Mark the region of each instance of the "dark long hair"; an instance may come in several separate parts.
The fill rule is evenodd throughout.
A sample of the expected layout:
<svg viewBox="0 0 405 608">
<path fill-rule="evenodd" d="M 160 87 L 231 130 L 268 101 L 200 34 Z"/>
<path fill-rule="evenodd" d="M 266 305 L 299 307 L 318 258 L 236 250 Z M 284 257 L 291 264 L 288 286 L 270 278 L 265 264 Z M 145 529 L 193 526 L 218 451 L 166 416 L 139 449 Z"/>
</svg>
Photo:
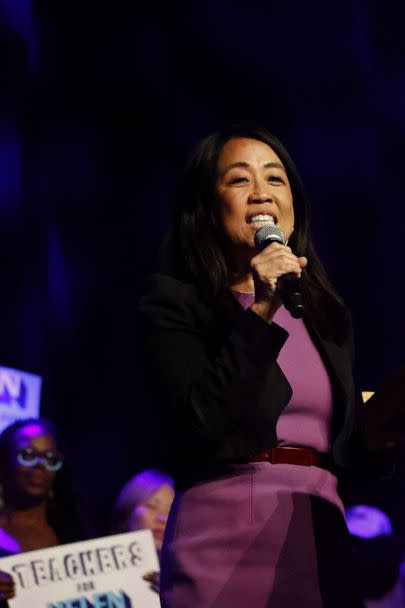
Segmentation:
<svg viewBox="0 0 405 608">
<path fill-rule="evenodd" d="M 209 135 L 198 146 L 189 161 L 179 187 L 172 228 L 166 242 L 165 251 L 167 270 L 177 278 L 197 283 L 206 294 L 216 297 L 232 283 L 232 271 L 227 257 L 225 244 L 221 228 L 212 218 L 216 215 L 217 205 L 216 186 L 219 157 L 226 142 L 232 138 L 244 137 L 261 141 L 273 149 L 284 165 L 292 192 L 295 218 L 293 234 L 289 240 L 289 245 L 297 256 L 307 256 L 308 266 L 303 273 L 301 281 L 307 320 L 325 337 L 332 336 L 338 343 L 345 338 L 350 320 L 350 316 L 341 298 L 336 292 L 330 282 L 315 250 L 310 231 L 310 206 L 304 186 L 294 162 L 281 142 L 263 127 L 249 124 L 239 124 Z"/>
<path fill-rule="evenodd" d="M 75 542 L 84 539 L 85 535 L 78 509 L 77 490 L 74 486 L 71 473 L 65 459 L 64 465 L 56 474 L 52 489 L 52 497 L 48 499 L 47 510 L 47 519 L 49 524 L 54 530 L 61 544 L 71 542 Z M 28 418 L 17 420 L 4 429 L 0 435 L 0 470 L 7 466 L 9 451 L 13 447 L 18 431 L 31 424 L 35 424 L 42 428 L 46 433 L 54 438 L 59 450 L 65 452 L 63 442 L 55 425 L 47 419 L 41 418 Z"/>
</svg>

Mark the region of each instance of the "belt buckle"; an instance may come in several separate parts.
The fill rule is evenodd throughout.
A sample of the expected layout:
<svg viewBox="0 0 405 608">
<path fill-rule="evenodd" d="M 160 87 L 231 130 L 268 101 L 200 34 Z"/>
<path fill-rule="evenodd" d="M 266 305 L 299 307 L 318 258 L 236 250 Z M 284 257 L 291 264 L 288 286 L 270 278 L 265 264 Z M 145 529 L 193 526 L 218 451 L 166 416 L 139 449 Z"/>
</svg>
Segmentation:
<svg viewBox="0 0 405 608">
<path fill-rule="evenodd" d="M 270 460 L 272 464 L 293 464 L 303 466 L 317 465 L 317 457 L 311 449 L 292 446 L 279 446 L 271 449 Z"/>
</svg>

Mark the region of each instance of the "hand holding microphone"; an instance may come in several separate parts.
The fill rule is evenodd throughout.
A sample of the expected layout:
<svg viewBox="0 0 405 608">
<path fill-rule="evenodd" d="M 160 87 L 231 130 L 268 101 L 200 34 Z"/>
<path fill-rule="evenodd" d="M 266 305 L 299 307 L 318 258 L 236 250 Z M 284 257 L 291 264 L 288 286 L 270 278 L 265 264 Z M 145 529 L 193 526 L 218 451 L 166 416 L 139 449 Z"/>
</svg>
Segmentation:
<svg viewBox="0 0 405 608">
<path fill-rule="evenodd" d="M 301 317 L 303 313 L 303 300 L 300 285 L 301 270 L 307 265 L 307 259 L 303 256 L 297 257 L 285 243 L 285 236 L 282 230 L 273 224 L 269 224 L 258 229 L 255 235 L 255 246 L 262 251 L 252 259 L 252 272 L 255 285 L 256 303 L 267 303 L 267 307 L 272 309 L 272 314 L 262 315 L 271 318 L 282 302 L 293 317 Z"/>
</svg>

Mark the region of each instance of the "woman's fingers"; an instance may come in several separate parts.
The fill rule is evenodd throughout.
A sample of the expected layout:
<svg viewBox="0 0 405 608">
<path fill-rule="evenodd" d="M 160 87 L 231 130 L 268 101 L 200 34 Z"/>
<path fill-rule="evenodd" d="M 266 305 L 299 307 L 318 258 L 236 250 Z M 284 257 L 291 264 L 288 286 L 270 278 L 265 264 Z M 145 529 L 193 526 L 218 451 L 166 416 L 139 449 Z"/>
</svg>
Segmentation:
<svg viewBox="0 0 405 608">
<path fill-rule="evenodd" d="M 287 250 L 281 249 L 270 250 L 270 249 L 254 257 L 251 262 L 252 270 L 255 273 L 264 280 L 268 277 L 272 278 L 276 277 L 277 278 L 285 274 L 292 272 L 300 276 L 302 268 L 306 266 L 307 262 L 306 258 L 303 257 L 299 258 Z"/>
<path fill-rule="evenodd" d="M 292 274 L 299 278 L 302 274 L 302 270 L 307 264 L 307 258 L 303 256 L 298 257 L 293 254 L 290 248 L 276 243 L 273 243 L 252 259 L 251 265 L 253 278 L 255 283 L 256 301 L 270 300 L 274 297 L 277 287 L 277 282 L 280 277 L 288 274 Z"/>
<path fill-rule="evenodd" d="M 15 584 L 14 580 L 11 575 L 3 571 L 0 571 L 0 599 L 5 600 L 12 599 L 15 595 Z"/>
<path fill-rule="evenodd" d="M 144 575 L 143 578 L 145 580 L 151 584 L 152 589 L 158 593 L 159 593 L 160 581 L 160 573 L 158 572 L 149 572 Z"/>
<path fill-rule="evenodd" d="M 300 265 L 301 268 L 305 268 L 307 266 L 308 262 L 307 258 L 304 256 L 300 256 L 302 257 L 298 257 L 298 261 Z"/>
</svg>

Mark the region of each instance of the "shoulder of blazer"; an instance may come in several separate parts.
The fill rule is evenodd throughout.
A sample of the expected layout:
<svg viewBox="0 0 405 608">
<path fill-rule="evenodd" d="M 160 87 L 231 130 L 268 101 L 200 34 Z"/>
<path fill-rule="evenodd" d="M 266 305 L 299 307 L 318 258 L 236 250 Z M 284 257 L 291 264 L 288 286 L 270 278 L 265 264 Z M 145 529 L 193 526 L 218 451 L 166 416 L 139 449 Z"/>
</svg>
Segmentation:
<svg viewBox="0 0 405 608">
<path fill-rule="evenodd" d="M 244 311 L 233 295 L 225 290 L 218 298 L 209 298 L 203 294 L 195 284 L 179 280 L 167 275 L 155 274 L 146 279 L 143 295 L 140 299 L 138 310 L 141 316 L 148 322 L 163 328 L 176 322 L 187 323 L 201 329 L 218 325 L 223 328 L 230 325 Z"/>
<path fill-rule="evenodd" d="M 169 321 L 173 322 L 177 318 L 187 318 L 195 308 L 200 306 L 198 294 L 196 286 L 190 283 L 184 282 L 167 275 L 155 274 L 150 276 L 146 279 L 143 294 L 140 299 L 138 307 L 138 311 L 147 321 L 159 323 L 163 325 Z"/>
</svg>

